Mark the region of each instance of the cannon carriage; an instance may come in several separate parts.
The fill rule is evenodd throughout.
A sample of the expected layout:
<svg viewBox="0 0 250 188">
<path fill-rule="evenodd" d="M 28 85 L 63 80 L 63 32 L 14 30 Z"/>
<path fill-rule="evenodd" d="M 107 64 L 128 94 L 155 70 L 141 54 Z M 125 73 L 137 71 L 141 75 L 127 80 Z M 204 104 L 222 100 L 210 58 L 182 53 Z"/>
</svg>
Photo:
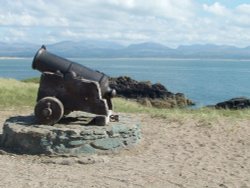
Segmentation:
<svg viewBox="0 0 250 188">
<path fill-rule="evenodd" d="M 111 99 L 117 92 L 109 87 L 109 80 L 108 76 L 101 72 L 92 70 L 80 64 L 68 60 L 51 53 L 47 51 L 45 46 L 42 46 L 37 52 L 32 63 L 32 68 L 39 70 L 42 74 L 40 80 L 40 84 L 37 97 L 37 103 L 34 110 L 35 116 L 39 123 L 44 124 L 53 125 L 62 119 L 66 115 L 74 111 L 81 111 L 93 114 L 95 114 L 93 121 L 97 125 L 106 125 L 111 119 L 118 118 L 112 114 L 113 107 Z"/>
</svg>

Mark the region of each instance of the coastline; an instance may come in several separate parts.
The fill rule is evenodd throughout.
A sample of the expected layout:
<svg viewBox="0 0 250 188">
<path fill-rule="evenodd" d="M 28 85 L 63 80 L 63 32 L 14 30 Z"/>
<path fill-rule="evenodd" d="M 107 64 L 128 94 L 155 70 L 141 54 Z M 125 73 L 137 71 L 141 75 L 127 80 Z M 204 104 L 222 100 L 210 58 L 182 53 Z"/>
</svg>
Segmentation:
<svg viewBox="0 0 250 188">
<path fill-rule="evenodd" d="M 166 60 L 162 59 L 158 61 L 156 60 L 135 60 L 131 59 L 127 60 L 109 59 L 83 59 L 71 59 L 71 61 L 76 62 L 91 68 L 105 73 L 111 77 L 116 77 L 124 75 L 127 75 L 139 81 L 149 80 L 153 83 L 160 83 L 166 87 L 170 91 L 174 93 L 184 93 L 189 98 L 196 103 L 198 107 L 202 106 L 213 105 L 220 102 L 228 100 L 232 98 L 241 96 L 250 97 L 250 91 L 248 86 L 246 80 L 250 78 L 249 70 L 250 61 L 243 62 L 237 61 L 211 61 L 207 63 L 204 61 L 191 61 L 183 60 L 185 61 Z M 1 57 L 5 59 L 0 59 L 0 77 L 5 78 L 14 78 L 18 80 L 35 77 L 40 77 L 40 72 L 32 70 L 31 66 L 32 58 L 14 57 Z"/>
</svg>

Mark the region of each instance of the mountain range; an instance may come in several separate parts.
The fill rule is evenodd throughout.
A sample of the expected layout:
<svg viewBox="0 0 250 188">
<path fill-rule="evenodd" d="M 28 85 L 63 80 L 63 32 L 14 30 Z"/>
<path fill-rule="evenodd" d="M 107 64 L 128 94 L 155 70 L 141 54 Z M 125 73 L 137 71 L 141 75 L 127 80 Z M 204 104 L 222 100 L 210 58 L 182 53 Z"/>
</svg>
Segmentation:
<svg viewBox="0 0 250 188">
<path fill-rule="evenodd" d="M 218 59 L 250 59 L 250 46 L 243 48 L 227 45 L 202 44 L 190 45 L 182 45 L 176 48 L 170 48 L 164 45 L 158 43 L 148 42 L 133 44 L 126 46 L 114 42 L 106 41 L 85 40 L 85 41 L 76 42 L 70 41 L 65 41 L 57 43 L 45 45 L 48 50 L 49 51 L 63 57 L 95 58 L 146 58 L 150 57 L 155 58 L 185 58 Z M 11 44 L 2 42 L 0 42 L 0 57 L 33 57 L 36 52 L 41 46 L 41 45 L 29 43 L 15 43 Z"/>
</svg>

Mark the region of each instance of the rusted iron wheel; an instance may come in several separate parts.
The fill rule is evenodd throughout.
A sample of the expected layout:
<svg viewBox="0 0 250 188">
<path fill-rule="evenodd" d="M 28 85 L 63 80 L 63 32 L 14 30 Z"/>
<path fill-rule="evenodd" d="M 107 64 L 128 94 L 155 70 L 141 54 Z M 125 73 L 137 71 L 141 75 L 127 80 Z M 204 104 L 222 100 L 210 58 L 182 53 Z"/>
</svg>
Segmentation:
<svg viewBox="0 0 250 188">
<path fill-rule="evenodd" d="M 34 113 L 35 111 L 35 116 L 40 124 L 54 125 L 56 123 L 63 117 L 64 113 L 64 107 L 61 101 L 58 99 L 54 97 L 45 97 L 38 101 L 35 107 Z"/>
</svg>

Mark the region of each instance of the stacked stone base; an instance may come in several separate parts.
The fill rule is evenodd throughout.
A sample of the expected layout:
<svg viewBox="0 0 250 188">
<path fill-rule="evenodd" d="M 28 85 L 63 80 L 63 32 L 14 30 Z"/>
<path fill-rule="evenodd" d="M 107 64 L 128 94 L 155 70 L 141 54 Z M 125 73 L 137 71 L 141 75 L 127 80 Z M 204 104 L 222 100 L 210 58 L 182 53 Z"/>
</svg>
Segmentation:
<svg viewBox="0 0 250 188">
<path fill-rule="evenodd" d="M 37 125 L 33 116 L 18 116 L 16 117 L 12 117 L 6 120 L 3 129 L 3 133 L 1 141 L 1 146 L 15 152 L 30 154 L 46 154 L 51 155 L 56 154 L 71 155 L 90 154 L 107 153 L 117 151 L 123 148 L 129 147 L 139 142 L 141 136 L 138 121 L 134 121 L 130 116 L 120 116 L 120 122 L 110 122 L 107 126 L 82 125 L 74 123 L 59 123 L 53 126 L 43 125 Z"/>
</svg>

